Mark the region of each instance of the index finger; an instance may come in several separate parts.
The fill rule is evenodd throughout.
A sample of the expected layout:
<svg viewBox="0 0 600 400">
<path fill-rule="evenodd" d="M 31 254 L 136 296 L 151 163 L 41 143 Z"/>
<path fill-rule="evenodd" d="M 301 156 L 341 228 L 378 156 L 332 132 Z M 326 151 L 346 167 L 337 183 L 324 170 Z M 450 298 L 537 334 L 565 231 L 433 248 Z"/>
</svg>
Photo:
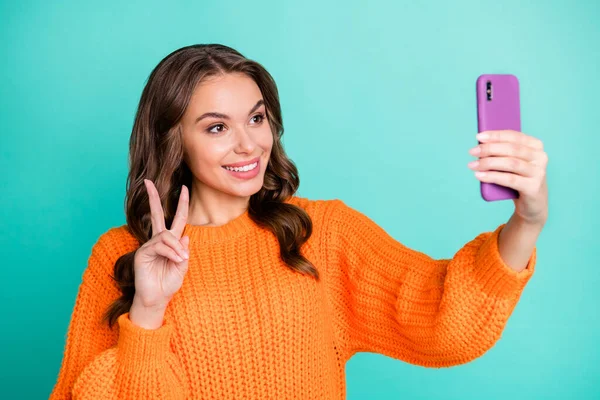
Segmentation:
<svg viewBox="0 0 600 400">
<path fill-rule="evenodd" d="M 181 238 L 184 229 L 187 222 L 188 215 L 189 193 L 187 187 L 183 184 L 180 194 L 177 209 L 170 229 L 175 236 L 179 239 Z"/>
<path fill-rule="evenodd" d="M 159 194 L 157 190 L 152 181 L 144 179 L 149 198 L 150 208 L 151 212 L 152 230 L 152 238 L 158 234 L 166 229 L 165 225 L 164 214 L 161 203 Z"/>
<path fill-rule="evenodd" d="M 487 141 L 505 141 L 523 145 L 530 147 L 534 149 L 543 149 L 543 143 L 538 139 L 532 136 L 530 136 L 522 132 L 511 130 L 489 130 L 489 131 L 480 132 L 488 135 Z"/>
</svg>

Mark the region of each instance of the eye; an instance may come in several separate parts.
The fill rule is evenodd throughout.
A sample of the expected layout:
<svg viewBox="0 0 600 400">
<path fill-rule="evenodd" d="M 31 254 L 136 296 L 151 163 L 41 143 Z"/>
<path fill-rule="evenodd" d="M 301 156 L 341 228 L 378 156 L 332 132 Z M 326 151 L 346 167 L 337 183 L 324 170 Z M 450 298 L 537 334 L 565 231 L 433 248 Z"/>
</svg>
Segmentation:
<svg viewBox="0 0 600 400">
<path fill-rule="evenodd" d="M 252 119 L 254 119 L 258 117 L 259 119 L 260 120 L 256 123 L 259 124 L 263 122 L 265 118 L 264 114 L 260 113 L 262 114 L 258 114 L 252 117 Z"/>
<path fill-rule="evenodd" d="M 224 125 L 222 124 L 217 124 L 210 127 L 206 131 L 212 134 L 217 134 L 222 132 L 222 130 L 216 132 L 212 130 L 218 127 L 224 128 Z"/>
</svg>

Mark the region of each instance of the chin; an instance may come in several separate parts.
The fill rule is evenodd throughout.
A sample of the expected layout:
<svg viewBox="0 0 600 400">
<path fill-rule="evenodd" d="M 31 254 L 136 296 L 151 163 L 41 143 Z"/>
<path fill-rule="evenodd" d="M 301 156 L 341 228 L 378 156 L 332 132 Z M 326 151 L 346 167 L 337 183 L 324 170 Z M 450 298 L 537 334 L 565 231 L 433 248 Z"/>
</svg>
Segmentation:
<svg viewBox="0 0 600 400">
<path fill-rule="evenodd" d="M 260 180 L 257 175 L 256 179 L 250 182 L 246 182 L 235 185 L 230 185 L 232 186 L 227 187 L 225 191 L 231 195 L 239 197 L 249 197 L 259 192 L 263 185 L 264 180 L 261 178 Z"/>
</svg>

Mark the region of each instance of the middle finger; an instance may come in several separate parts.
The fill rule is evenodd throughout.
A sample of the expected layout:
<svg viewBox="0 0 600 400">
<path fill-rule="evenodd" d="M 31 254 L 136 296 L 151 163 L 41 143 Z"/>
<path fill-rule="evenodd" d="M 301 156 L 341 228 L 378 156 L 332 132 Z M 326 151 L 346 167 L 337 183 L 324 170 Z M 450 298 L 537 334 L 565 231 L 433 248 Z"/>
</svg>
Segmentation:
<svg viewBox="0 0 600 400">
<path fill-rule="evenodd" d="M 187 188 L 184 184 L 182 187 L 177 208 L 176 213 L 171 226 L 171 230 L 178 239 L 181 238 L 183 231 L 187 222 L 188 215 L 189 201 L 189 193 Z"/>
<path fill-rule="evenodd" d="M 534 160 L 535 156 L 534 150 L 528 147 L 512 143 L 502 142 L 492 142 L 490 143 L 482 143 L 470 150 L 470 153 L 481 158 L 492 156 L 501 156 L 518 158 L 529 162 Z"/>
<path fill-rule="evenodd" d="M 524 176 L 533 176 L 535 173 L 535 169 L 532 164 L 518 158 L 502 157 L 485 157 L 477 161 L 474 161 L 468 164 L 469 167 L 477 171 L 502 171 L 515 173 Z"/>
<path fill-rule="evenodd" d="M 159 194 L 157 190 L 152 181 L 144 178 L 144 183 L 145 183 L 148 194 L 151 212 L 152 230 L 152 238 L 158 234 L 166 229 L 165 225 L 164 214 L 161 203 Z"/>
</svg>

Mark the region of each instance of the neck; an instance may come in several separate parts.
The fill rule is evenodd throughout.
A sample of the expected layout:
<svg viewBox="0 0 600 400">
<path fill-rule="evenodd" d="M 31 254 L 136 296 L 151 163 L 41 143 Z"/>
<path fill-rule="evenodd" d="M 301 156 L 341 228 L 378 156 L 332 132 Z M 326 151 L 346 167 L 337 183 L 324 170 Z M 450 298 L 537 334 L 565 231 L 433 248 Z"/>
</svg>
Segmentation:
<svg viewBox="0 0 600 400">
<path fill-rule="evenodd" d="M 219 191 L 213 189 L 194 180 L 192 187 L 188 213 L 188 224 L 196 226 L 220 226 L 224 225 L 240 216 L 247 210 L 250 196 L 243 197 L 235 196 Z"/>
</svg>

